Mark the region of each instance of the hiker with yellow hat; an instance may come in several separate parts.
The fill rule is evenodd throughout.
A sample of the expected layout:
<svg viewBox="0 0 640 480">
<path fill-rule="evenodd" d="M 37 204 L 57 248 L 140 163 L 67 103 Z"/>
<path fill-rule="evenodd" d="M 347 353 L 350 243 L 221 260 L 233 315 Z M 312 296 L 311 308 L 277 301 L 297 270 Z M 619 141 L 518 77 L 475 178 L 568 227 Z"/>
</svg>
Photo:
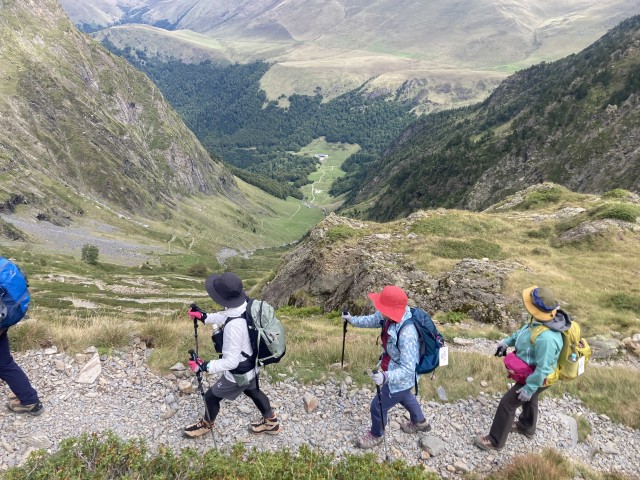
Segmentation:
<svg viewBox="0 0 640 480">
<path fill-rule="evenodd" d="M 514 384 L 501 399 L 488 435 L 475 437 L 474 444 L 482 450 L 498 450 L 503 448 L 510 432 L 516 432 L 531 438 L 535 435 L 538 412 L 538 395 L 548 387 L 545 381 L 548 375 L 555 370 L 563 345 L 562 332 L 570 329 L 571 321 L 568 314 L 558 308 L 559 304 L 550 289 L 543 287 L 533 286 L 523 290 L 522 297 L 524 305 L 529 314 L 529 319 L 519 330 L 509 337 L 499 342 L 495 355 L 505 357 L 505 365 L 510 378 L 514 380 Z M 532 343 L 532 333 L 542 324 L 545 328 L 535 338 Z M 516 411 L 519 407 L 523 407 L 518 419 L 514 423 Z M 508 347 L 515 347 L 515 352 L 507 353 Z"/>
<path fill-rule="evenodd" d="M 418 400 L 411 390 L 416 384 L 416 367 L 419 357 L 419 335 L 415 325 L 409 322 L 413 316 L 406 293 L 399 287 L 390 285 L 384 287 L 380 293 L 371 293 L 367 296 L 372 300 L 376 310 L 375 314 L 364 316 L 352 316 L 346 312 L 342 315 L 343 320 L 357 327 L 368 328 L 382 328 L 381 336 L 383 351 L 376 369 L 372 375 L 372 379 L 378 390 L 377 398 L 373 398 L 370 407 L 372 428 L 356 440 L 356 446 L 360 448 L 371 448 L 383 442 L 385 427 L 387 423 L 387 411 L 399 402 L 409 413 L 411 419 L 400 427 L 406 433 L 427 432 L 432 428 L 425 418 Z M 406 328 L 402 328 L 406 321 Z"/>
</svg>

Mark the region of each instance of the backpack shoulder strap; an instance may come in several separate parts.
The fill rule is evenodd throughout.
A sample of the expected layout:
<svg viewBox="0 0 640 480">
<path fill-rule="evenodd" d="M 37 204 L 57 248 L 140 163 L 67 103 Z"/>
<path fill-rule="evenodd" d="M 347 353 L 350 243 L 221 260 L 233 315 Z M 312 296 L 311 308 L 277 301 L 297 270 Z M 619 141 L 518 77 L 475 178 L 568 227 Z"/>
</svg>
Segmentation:
<svg viewBox="0 0 640 480">
<path fill-rule="evenodd" d="M 543 325 L 538 325 L 534 326 L 531 326 L 531 330 L 530 339 L 531 344 L 534 344 L 539 335 L 543 333 L 545 331 L 550 329 L 547 326 Z"/>
<path fill-rule="evenodd" d="M 417 332 L 416 320 L 413 318 L 409 318 L 402 324 L 398 330 L 397 335 L 398 341 L 399 339 L 402 331 L 406 326 L 410 325 L 414 325 L 414 329 L 415 327 Z M 419 331 L 418 334 L 419 336 Z"/>
</svg>

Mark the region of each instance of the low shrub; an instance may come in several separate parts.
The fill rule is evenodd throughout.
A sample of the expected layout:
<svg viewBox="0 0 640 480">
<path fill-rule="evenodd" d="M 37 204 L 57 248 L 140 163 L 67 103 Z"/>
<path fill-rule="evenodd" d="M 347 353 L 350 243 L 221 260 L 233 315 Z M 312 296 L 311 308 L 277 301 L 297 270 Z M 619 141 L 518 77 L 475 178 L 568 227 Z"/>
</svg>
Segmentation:
<svg viewBox="0 0 640 480">
<path fill-rule="evenodd" d="M 202 277 L 206 276 L 209 271 L 206 265 L 200 263 L 196 263 L 198 264 L 193 265 L 187 269 L 187 271 L 188 275 L 196 277 Z"/>
<path fill-rule="evenodd" d="M 608 203 L 595 208 L 589 212 L 589 216 L 596 219 L 605 219 L 605 218 L 618 220 L 635 223 L 640 215 L 640 205 L 624 203 Z"/>
<path fill-rule="evenodd" d="M 82 247 L 81 254 L 81 260 L 86 263 L 92 265 L 97 265 L 99 256 L 99 249 L 96 245 L 86 244 Z"/>
<path fill-rule="evenodd" d="M 76 480 L 111 479 L 141 479 L 152 478 L 156 480 L 181 478 L 188 479 L 203 479 L 207 478 L 248 480 L 253 479 L 343 479 L 353 480 L 401 478 L 408 480 L 428 479 L 435 480 L 439 476 L 424 471 L 421 466 L 410 466 L 398 460 L 378 464 L 375 454 L 351 455 L 336 463 L 332 455 L 320 453 L 303 445 L 296 454 L 285 449 L 271 452 L 246 451 L 243 445 L 237 444 L 228 453 L 212 449 L 200 454 L 194 449 L 185 449 L 177 453 L 168 448 L 162 447 L 155 453 L 150 452 L 143 440 L 121 440 L 112 431 L 103 436 L 96 434 L 85 434 L 79 437 L 63 440 L 58 451 L 52 454 L 40 450 L 32 454 L 23 466 L 8 469 L 4 474 L 5 480 L 24 480 L 65 479 L 72 478 Z"/>
<path fill-rule="evenodd" d="M 345 225 L 338 225 L 328 229 L 327 234 L 327 239 L 333 242 L 350 238 L 356 235 L 356 231 L 353 229 Z"/>
<path fill-rule="evenodd" d="M 515 457 L 511 463 L 499 471 L 488 476 L 486 480 L 500 480 L 504 479 L 515 480 L 533 480 L 537 479 L 554 480 L 571 480 L 574 476 L 574 467 L 567 459 L 557 452 L 551 449 L 547 449 L 539 454 L 531 454 Z"/>
<path fill-rule="evenodd" d="M 495 243 L 480 239 L 473 239 L 468 241 L 444 239 L 437 242 L 431 251 L 433 255 L 444 258 L 477 258 L 502 259 L 504 256 L 501 247 Z"/>
<path fill-rule="evenodd" d="M 545 239 L 551 236 L 553 232 L 552 227 L 546 225 L 534 230 L 528 230 L 526 233 L 527 237 L 532 238 L 541 239 Z"/>
<path fill-rule="evenodd" d="M 608 296 L 605 302 L 608 307 L 613 308 L 619 310 L 628 310 L 634 312 L 640 312 L 640 295 L 631 293 L 616 293 Z"/>
<path fill-rule="evenodd" d="M 559 186 L 555 185 L 550 187 L 537 190 L 528 193 L 520 204 L 515 205 L 514 209 L 519 210 L 528 210 L 542 207 L 551 204 L 560 202 L 562 200 L 566 200 L 575 195 L 568 190 Z"/>
<path fill-rule="evenodd" d="M 443 323 L 449 323 L 454 324 L 469 320 L 468 314 L 461 312 L 451 311 L 447 311 L 438 319 Z"/>
<path fill-rule="evenodd" d="M 591 433 L 592 429 L 591 430 L 591 425 L 588 419 L 581 415 L 574 415 L 577 424 L 578 436 L 578 442 L 585 442 L 588 437 Z"/>
<path fill-rule="evenodd" d="M 623 200 L 629 198 L 630 194 L 630 192 L 624 189 L 618 188 L 617 188 L 604 193 L 601 197 L 605 199 L 618 200 Z"/>
</svg>

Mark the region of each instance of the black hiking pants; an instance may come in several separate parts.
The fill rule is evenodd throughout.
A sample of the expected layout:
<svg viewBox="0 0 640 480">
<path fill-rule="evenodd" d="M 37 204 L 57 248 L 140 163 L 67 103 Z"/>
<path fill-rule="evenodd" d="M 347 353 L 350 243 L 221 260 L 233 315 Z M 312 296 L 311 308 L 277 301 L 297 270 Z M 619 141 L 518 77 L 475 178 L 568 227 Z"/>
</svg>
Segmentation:
<svg viewBox="0 0 640 480">
<path fill-rule="evenodd" d="M 538 415 L 538 395 L 549 387 L 541 387 L 536 391 L 528 402 L 523 402 L 519 400 L 517 391 L 525 386 L 521 384 L 516 384 L 508 390 L 502 398 L 497 409 L 489 434 L 492 444 L 497 448 L 503 448 L 511 431 L 515 418 L 516 410 L 522 406 L 522 410 L 518 418 L 519 425 L 525 435 L 531 435 L 535 434 Z"/>
</svg>

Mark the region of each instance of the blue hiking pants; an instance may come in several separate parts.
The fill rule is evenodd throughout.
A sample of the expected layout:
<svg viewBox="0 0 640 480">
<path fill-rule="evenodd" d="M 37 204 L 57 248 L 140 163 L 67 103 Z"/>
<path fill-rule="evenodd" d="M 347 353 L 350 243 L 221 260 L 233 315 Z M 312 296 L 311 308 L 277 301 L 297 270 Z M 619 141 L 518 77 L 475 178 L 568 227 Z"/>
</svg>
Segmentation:
<svg viewBox="0 0 640 480">
<path fill-rule="evenodd" d="M 36 390 L 32 387 L 25 373 L 16 363 L 10 353 L 8 336 L 6 331 L 0 334 L 0 379 L 7 383 L 12 392 L 16 395 L 23 405 L 28 405 L 36 403 L 39 401 Z"/>
<path fill-rule="evenodd" d="M 419 403 L 415 395 L 411 392 L 411 388 L 391 394 L 389 388 L 388 383 L 382 386 L 380 394 L 381 402 L 377 393 L 372 400 L 370 408 L 372 425 L 371 432 L 374 436 L 379 437 L 383 436 L 384 432 L 384 427 L 387 423 L 387 414 L 390 408 L 399 403 L 410 413 L 411 422 L 418 423 L 424 422 L 425 418 Z M 380 410 L 380 403 L 382 403 L 382 413 Z"/>
</svg>

